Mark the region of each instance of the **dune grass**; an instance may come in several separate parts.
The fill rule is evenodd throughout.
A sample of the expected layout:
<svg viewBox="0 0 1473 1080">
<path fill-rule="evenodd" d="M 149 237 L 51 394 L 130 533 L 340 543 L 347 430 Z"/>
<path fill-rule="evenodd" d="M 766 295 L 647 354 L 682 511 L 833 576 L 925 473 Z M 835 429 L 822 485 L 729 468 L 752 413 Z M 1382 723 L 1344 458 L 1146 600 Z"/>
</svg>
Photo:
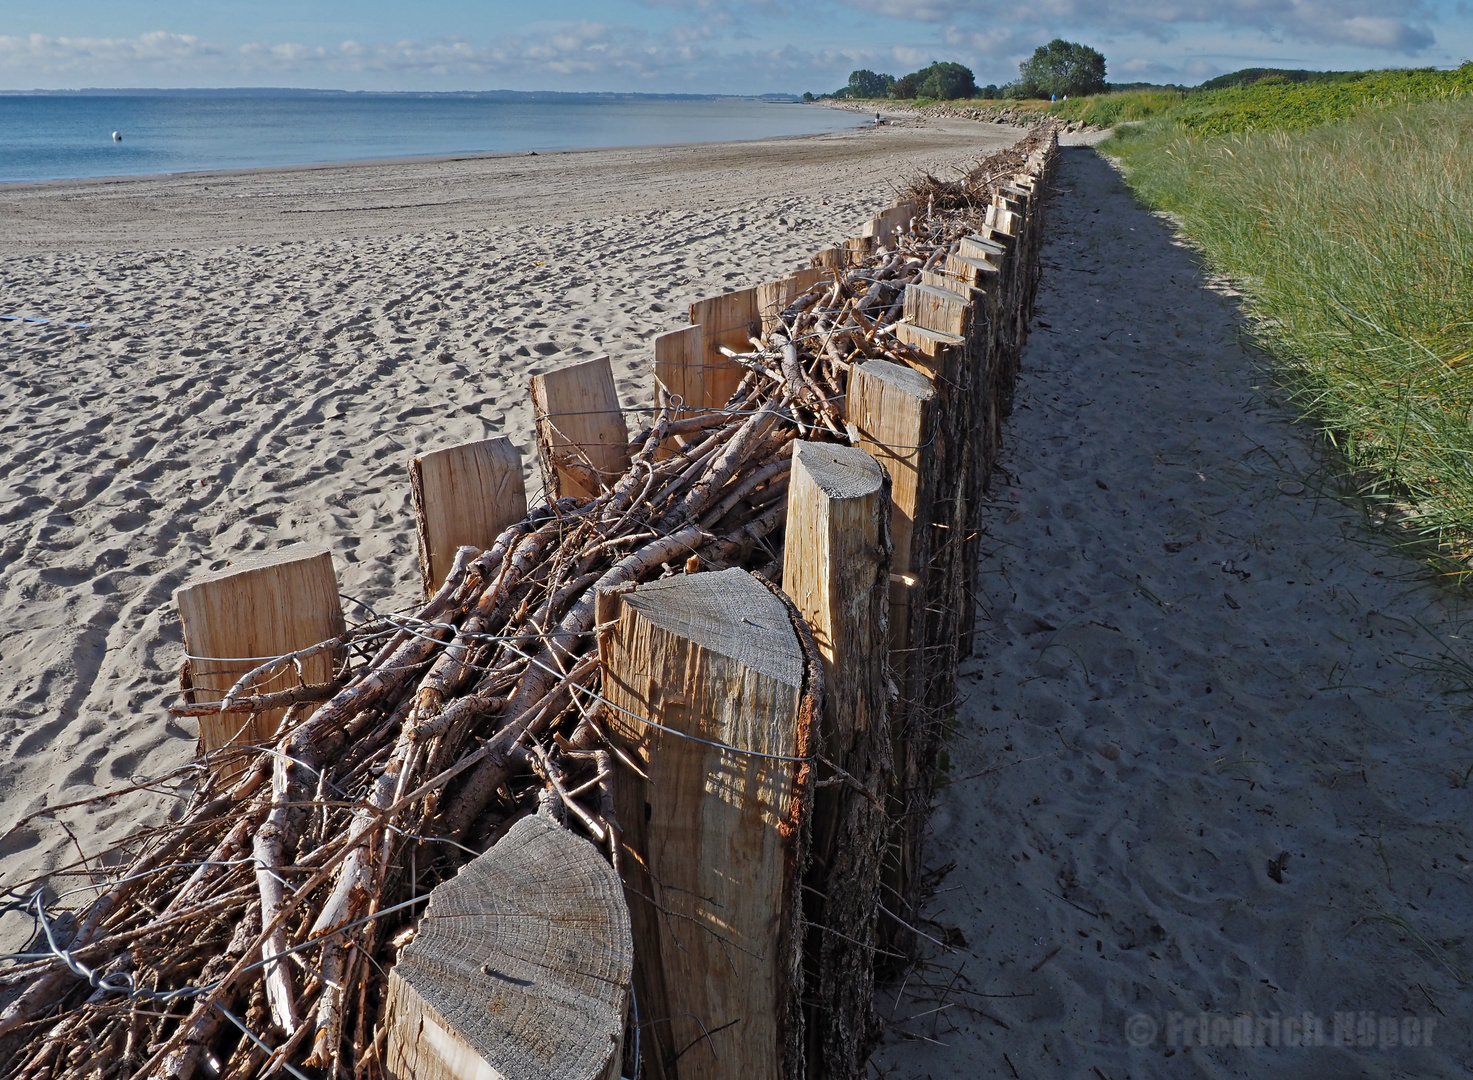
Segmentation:
<svg viewBox="0 0 1473 1080">
<path fill-rule="evenodd" d="M 1108 128 L 1122 122 L 1143 120 L 1162 115 L 1179 106 L 1183 100 L 1183 93 L 1169 90 L 1133 90 L 1070 98 L 1066 101 L 1039 103 L 1045 112 L 1067 122 L 1077 122 Z"/>
<path fill-rule="evenodd" d="M 1259 342 L 1274 358 L 1277 378 L 1295 404 L 1338 445 L 1364 495 L 1394 507 L 1415 537 L 1432 542 L 1465 575 L 1473 547 L 1473 98 L 1393 106 L 1362 85 L 1357 104 L 1336 98 L 1325 106 L 1361 114 L 1304 131 L 1292 108 L 1265 123 L 1261 114 L 1241 108 L 1235 134 L 1175 113 L 1119 133 L 1101 148 L 1122 158 L 1129 183 L 1147 203 L 1172 213 L 1211 265 L 1242 285 Z M 1449 79 L 1420 88 L 1426 97 L 1449 97 Z M 1300 86 L 1257 88 L 1260 102 Z M 1220 107 L 1240 90 L 1208 92 Z"/>
</svg>

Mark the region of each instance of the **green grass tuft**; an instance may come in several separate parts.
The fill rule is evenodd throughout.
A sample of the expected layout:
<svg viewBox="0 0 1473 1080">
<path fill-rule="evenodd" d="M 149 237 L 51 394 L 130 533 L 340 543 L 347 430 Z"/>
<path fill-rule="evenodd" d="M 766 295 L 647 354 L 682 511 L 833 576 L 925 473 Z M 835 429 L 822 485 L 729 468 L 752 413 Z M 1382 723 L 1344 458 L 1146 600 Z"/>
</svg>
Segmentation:
<svg viewBox="0 0 1473 1080">
<path fill-rule="evenodd" d="M 1278 378 L 1296 404 L 1340 447 L 1366 495 L 1406 509 L 1405 524 L 1461 561 L 1473 553 L 1473 98 L 1387 106 L 1383 83 L 1369 78 L 1360 83 L 1276 84 L 1197 95 L 1222 105 L 1226 95 L 1255 94 L 1264 111 L 1240 109 L 1229 134 L 1219 134 L 1219 123 L 1194 123 L 1179 113 L 1119 133 L 1102 148 L 1122 158 L 1129 183 L 1146 202 L 1174 215 L 1211 264 L 1243 286 L 1260 343 L 1275 359 Z M 1276 94 L 1335 92 L 1357 86 L 1358 99 L 1312 97 L 1327 116 L 1347 109 L 1360 115 L 1307 130 Z M 1454 79 L 1417 84 L 1428 97 L 1449 97 Z M 1473 81 L 1473 64 L 1456 72 L 1430 73 Z M 1396 93 L 1410 94 L 1405 78 Z"/>
</svg>

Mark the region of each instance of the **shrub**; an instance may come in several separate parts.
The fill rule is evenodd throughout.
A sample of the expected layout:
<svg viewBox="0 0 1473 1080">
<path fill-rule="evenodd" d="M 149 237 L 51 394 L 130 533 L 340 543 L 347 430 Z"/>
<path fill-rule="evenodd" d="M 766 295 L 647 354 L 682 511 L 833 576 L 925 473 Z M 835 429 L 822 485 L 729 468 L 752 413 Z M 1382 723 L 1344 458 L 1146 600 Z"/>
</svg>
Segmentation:
<svg viewBox="0 0 1473 1080">
<path fill-rule="evenodd" d="M 923 98 L 946 101 L 974 96 L 977 92 L 973 72 L 961 64 L 949 62 L 938 62 L 894 81 L 892 92 L 893 97 L 904 100 Z"/>
</svg>

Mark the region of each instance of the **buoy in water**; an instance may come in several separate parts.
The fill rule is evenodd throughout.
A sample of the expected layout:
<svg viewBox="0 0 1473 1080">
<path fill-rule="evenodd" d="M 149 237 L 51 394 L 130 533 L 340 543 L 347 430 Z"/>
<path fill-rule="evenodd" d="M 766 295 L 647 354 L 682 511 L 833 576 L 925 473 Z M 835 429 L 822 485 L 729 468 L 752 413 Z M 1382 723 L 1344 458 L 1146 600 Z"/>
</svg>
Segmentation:
<svg viewBox="0 0 1473 1080">
<path fill-rule="evenodd" d="M 121 142 L 122 138 L 121 134 L 117 131 L 113 131 L 111 135 L 112 140 L 116 142 Z"/>
</svg>

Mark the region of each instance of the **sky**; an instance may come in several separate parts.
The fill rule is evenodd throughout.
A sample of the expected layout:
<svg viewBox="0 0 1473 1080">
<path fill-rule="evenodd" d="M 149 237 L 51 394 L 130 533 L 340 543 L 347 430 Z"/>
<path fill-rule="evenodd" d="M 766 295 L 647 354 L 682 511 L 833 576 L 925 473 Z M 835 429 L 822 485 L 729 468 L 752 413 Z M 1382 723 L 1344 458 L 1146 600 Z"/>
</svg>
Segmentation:
<svg viewBox="0 0 1473 1080">
<path fill-rule="evenodd" d="M 1032 0 L 1023 4 L 1001 0 L 624 0 L 511 3 L 492 0 L 50 0 L 0 0 L 0 89 L 277 86 L 374 90 L 544 90 L 749 94 L 834 90 L 858 67 L 901 75 L 939 59 L 971 66 L 979 84 L 1008 82 L 1035 47 L 1056 37 L 1087 43 L 1105 54 L 1110 81 L 1195 82 L 1247 66 L 1335 69 L 1454 65 L 1473 57 L 1473 0 Z"/>
</svg>

